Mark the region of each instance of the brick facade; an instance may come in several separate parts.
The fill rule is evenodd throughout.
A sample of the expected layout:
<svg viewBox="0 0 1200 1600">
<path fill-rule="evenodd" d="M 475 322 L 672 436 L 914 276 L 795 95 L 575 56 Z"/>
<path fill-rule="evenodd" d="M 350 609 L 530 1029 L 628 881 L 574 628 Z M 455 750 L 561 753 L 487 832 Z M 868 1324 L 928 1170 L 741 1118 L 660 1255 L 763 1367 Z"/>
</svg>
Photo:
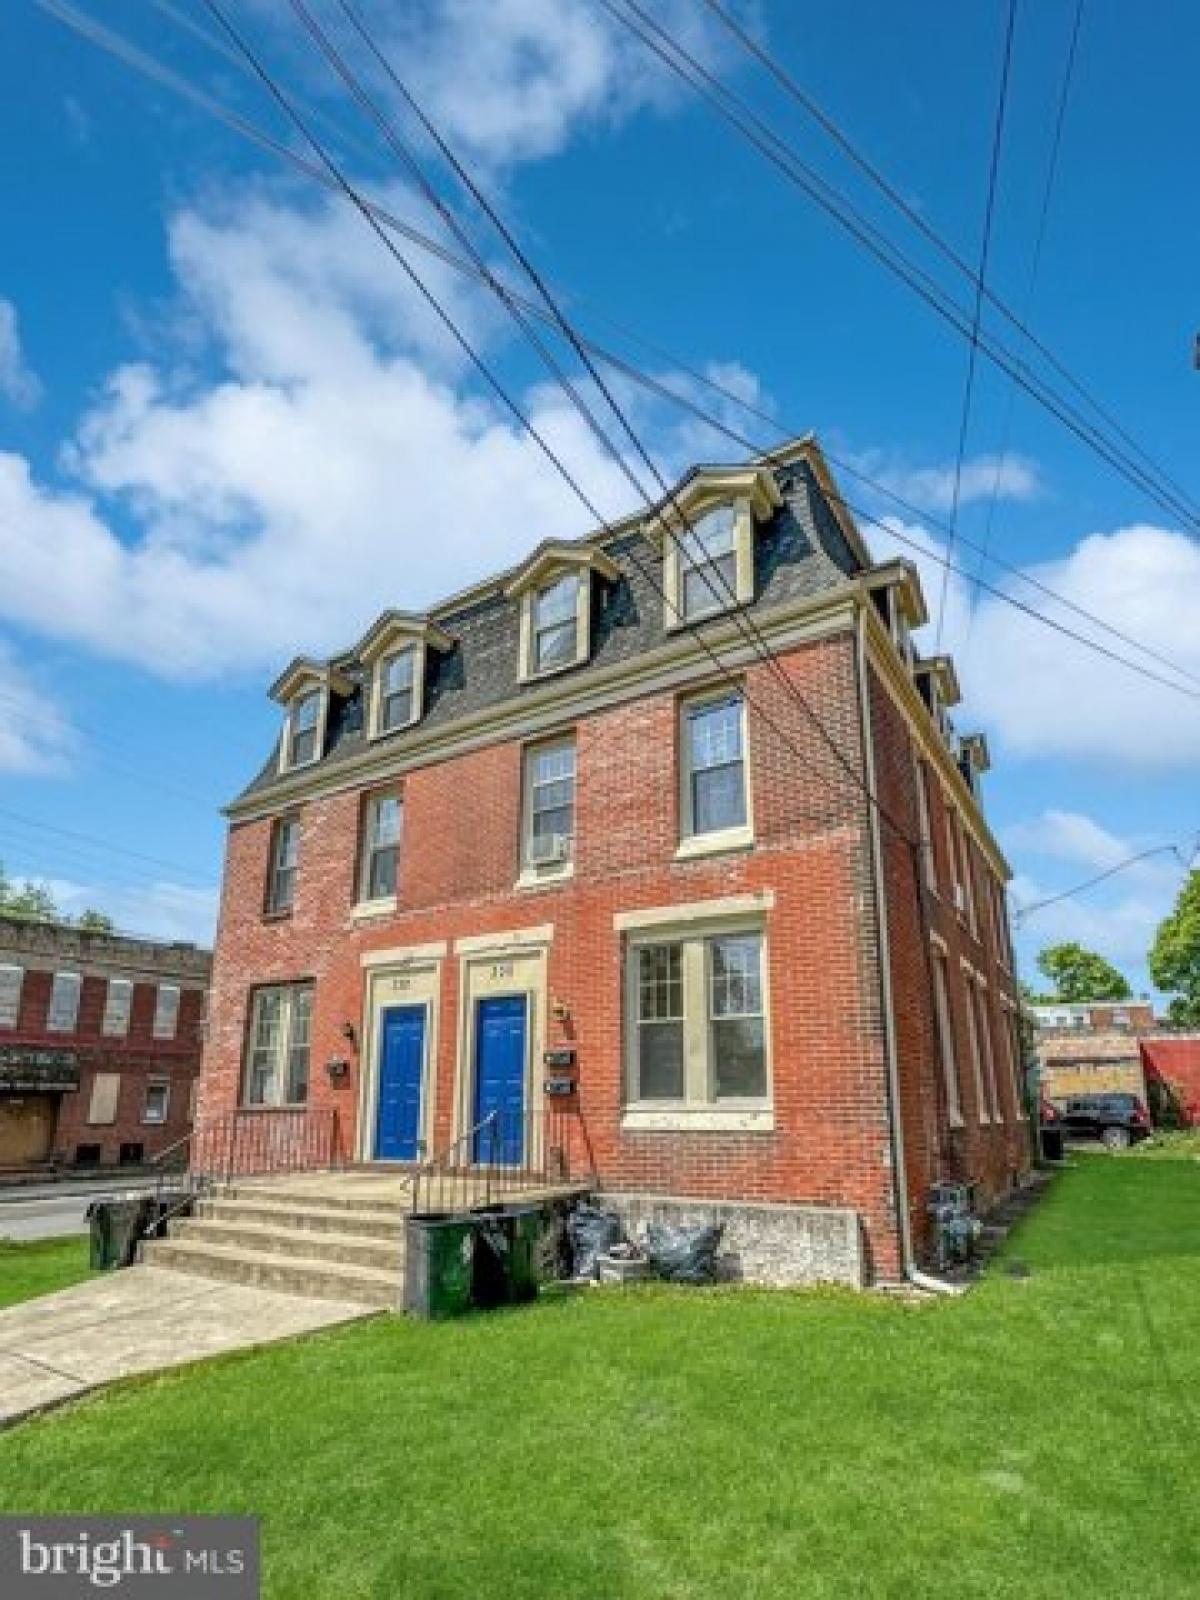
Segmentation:
<svg viewBox="0 0 1200 1600">
<path fill-rule="evenodd" d="M 21 969 L 19 1008 L 13 1026 L 0 1022 L 0 1166 L 100 1164 L 114 1165 L 136 1159 L 135 1150 L 146 1160 L 185 1135 L 190 1126 L 199 1069 L 209 954 L 192 948 L 0 918 L 0 967 Z M 75 1026 L 68 1031 L 50 1030 L 48 1020 L 55 972 L 78 974 L 81 980 Z M 105 1036 L 102 1027 L 110 978 L 132 983 L 128 1031 L 120 1036 Z M 173 1037 L 154 1038 L 153 1028 L 159 984 L 178 986 L 181 995 Z M 39 1090 L 35 1080 L 47 1053 L 77 1077 L 78 1087 L 67 1091 Z M 112 1074 L 118 1079 L 112 1120 L 91 1121 L 97 1076 Z M 164 1120 L 147 1120 L 147 1088 L 150 1083 L 168 1085 Z"/>
<path fill-rule="evenodd" d="M 753 838 L 747 847 L 680 860 L 680 697 L 715 677 L 710 663 L 612 700 L 564 710 L 560 725 L 542 721 L 536 733 L 573 732 L 576 754 L 573 876 L 520 888 L 523 737 L 500 729 L 474 747 L 411 763 L 385 781 L 402 792 L 404 816 L 398 904 L 366 919 L 355 907 L 364 798 L 384 776 L 347 777 L 273 800 L 263 779 L 233 808 L 198 1115 L 211 1119 L 240 1104 L 253 993 L 262 984 L 314 982 L 308 1105 L 336 1111 L 345 1153 L 368 1158 L 374 1118 L 368 1062 L 375 1045 L 366 974 L 386 969 L 382 952 L 416 952 L 432 965 L 433 1056 L 429 1066 L 430 1143 L 437 1150 L 463 1130 L 470 977 L 488 935 L 501 976 L 510 959 L 540 961 L 545 1047 L 573 1046 L 579 1063 L 573 1162 L 592 1161 L 605 1188 L 640 1195 L 849 1208 L 860 1218 L 868 1276 L 894 1279 L 902 1270 L 888 1071 L 889 1034 L 894 1024 L 909 1221 L 917 1250 L 927 1248 L 925 1205 L 929 1182 L 954 1175 L 976 1183 L 981 1204 L 1004 1190 L 1029 1163 L 1029 1143 L 1005 1040 L 1014 992 L 982 874 L 997 872 L 968 834 L 972 872 L 980 878 L 978 938 L 942 897 L 917 893 L 910 847 L 883 829 L 884 886 L 876 883 L 872 811 L 862 788 L 868 727 L 882 806 L 916 837 L 914 716 L 871 665 L 864 697 L 861 639 L 870 636 L 870 654 L 890 649 L 869 594 L 836 572 L 827 581 L 848 590 L 845 615 L 761 662 L 745 652 L 737 670 L 747 705 L 746 758 Z M 628 1118 L 625 938 L 616 919 L 705 903 L 762 907 L 772 1088 L 769 1115 L 712 1125 L 648 1126 Z M 964 1125 L 947 1126 L 930 987 L 930 936 L 942 941 L 949 962 Z M 963 959 L 983 981 L 1003 1121 L 983 1123 L 970 1078 Z M 299 865 L 290 915 L 263 913 L 274 822 L 286 813 L 300 817 Z M 878 917 L 886 913 L 890 1009 Z M 944 873 L 941 809 L 934 820 L 939 873 Z M 973 801 L 964 806 L 969 828 L 987 830 Z M 531 1094 L 541 1101 L 541 1062 L 530 1071 Z M 820 716 L 822 734 L 781 673 Z M 350 1070 L 338 1077 L 326 1065 L 344 1058 Z"/>
</svg>

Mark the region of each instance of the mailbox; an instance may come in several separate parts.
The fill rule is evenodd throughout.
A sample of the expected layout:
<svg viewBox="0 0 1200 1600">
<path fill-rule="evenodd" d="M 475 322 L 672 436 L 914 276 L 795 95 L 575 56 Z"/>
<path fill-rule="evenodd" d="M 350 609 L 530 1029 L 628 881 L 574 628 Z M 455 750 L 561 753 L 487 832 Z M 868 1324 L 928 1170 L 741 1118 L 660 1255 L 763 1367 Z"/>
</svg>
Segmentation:
<svg viewBox="0 0 1200 1600">
<path fill-rule="evenodd" d="M 549 1097 L 568 1097 L 576 1092 L 576 1081 L 573 1076 L 559 1075 L 549 1075 L 544 1078 L 544 1093 Z"/>
<path fill-rule="evenodd" d="M 560 1071 L 564 1069 L 574 1069 L 576 1065 L 576 1053 L 573 1047 L 561 1047 L 544 1050 L 543 1061 L 546 1067 Z"/>
</svg>

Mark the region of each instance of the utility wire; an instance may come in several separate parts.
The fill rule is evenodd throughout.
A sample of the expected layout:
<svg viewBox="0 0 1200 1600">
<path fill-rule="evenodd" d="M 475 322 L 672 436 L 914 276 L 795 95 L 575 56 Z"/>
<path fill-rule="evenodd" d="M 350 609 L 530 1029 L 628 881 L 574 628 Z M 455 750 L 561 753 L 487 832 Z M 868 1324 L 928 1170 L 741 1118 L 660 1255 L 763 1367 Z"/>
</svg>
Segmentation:
<svg viewBox="0 0 1200 1600">
<path fill-rule="evenodd" d="M 342 192 L 329 173 L 210 97 L 119 36 L 84 17 L 62 0 L 33 0 L 36 4 L 114 58 L 159 82 L 331 192 Z M 683 393 L 591 339 L 586 340 L 590 353 L 646 391 L 696 417 L 721 436 L 770 462 L 777 448 L 752 439 Z M 1067 597 L 1016 565 L 989 552 L 988 562 L 1148 658 L 1197 684 L 1200 676 Z M 591 313 L 655 359 L 665 361 L 683 377 L 776 430 L 778 421 L 750 400 L 593 306 Z M 375 202 L 360 196 L 361 202 L 382 225 L 467 277 L 481 277 L 471 263 Z M 1190 691 L 1083 636 L 1062 629 L 1054 620 L 993 585 L 980 584 L 989 594 L 1112 661 L 1184 695 Z M 867 473 L 858 464 L 824 446 L 824 454 L 833 465 L 932 528 L 948 535 L 948 525 Z M 866 511 L 843 501 L 858 517 L 937 562 L 936 554 Z M 506 286 L 508 295 L 528 313 L 549 320 L 543 308 Z M 983 548 L 960 534 L 959 545 L 978 552 Z M 961 566 L 950 570 L 970 576 Z"/>
<path fill-rule="evenodd" d="M 963 465 L 968 434 L 981 328 L 984 289 L 987 279 L 999 168 L 1009 84 L 1016 12 L 1016 0 L 1008 0 L 999 92 L 994 117 L 981 245 L 974 297 L 970 341 L 960 416 L 950 514 L 951 531 L 947 554 L 952 560 L 958 533 Z M 940 591 L 935 634 L 935 654 L 941 649 L 949 584 L 949 567 L 944 570 Z"/>
<path fill-rule="evenodd" d="M 1027 324 L 1031 315 L 1039 276 L 1051 205 L 1059 164 L 1067 108 L 1073 76 L 1085 0 L 1076 0 L 1072 27 L 1063 75 L 1040 209 L 1032 252 L 1030 272 L 1023 309 L 1023 321 Z M 1015 407 L 1016 387 L 1009 384 L 999 452 L 988 507 L 979 560 L 976 571 L 981 574 L 988 560 L 1001 483 L 1007 460 Z M 973 583 L 968 593 L 968 614 L 963 646 L 964 652 L 971 636 L 975 612 L 974 599 L 978 586 Z"/>
<path fill-rule="evenodd" d="M 1186 868 L 1182 852 L 1177 844 L 1168 844 L 1150 848 L 1124 860 L 1103 872 L 1053 896 L 1013 909 L 1013 922 L 1019 928 L 1033 915 L 1049 907 L 1074 897 L 1143 861 L 1164 854 L 1174 854 Z"/>
<path fill-rule="evenodd" d="M 857 147 L 836 121 L 795 78 L 716 0 L 700 0 L 747 52 L 764 67 L 780 88 L 803 108 L 863 174 L 945 259 L 974 284 L 978 281 L 975 269 L 955 247 L 902 195 L 894 183 Z M 1028 312 L 1017 314 L 990 284 L 983 285 L 984 298 L 1121 439 L 1182 498 L 1189 498 L 1117 419 L 1028 326 Z M 1078 8 L 1075 34 L 1078 35 Z"/>
<path fill-rule="evenodd" d="M 778 169 L 966 339 L 970 339 L 971 317 L 938 283 L 813 171 L 745 102 L 719 80 L 633 0 L 624 0 L 625 10 L 613 0 L 595 0 L 598 5 L 628 29 Z M 980 351 L 1015 380 L 1024 391 L 1126 479 L 1170 513 L 1200 532 L 1200 512 L 1153 477 L 1109 440 L 1074 407 L 989 334 L 980 334 Z"/>
<path fill-rule="evenodd" d="M 85 832 L 60 827 L 22 814 L 0 805 L 0 817 L 18 825 L 98 848 L 105 852 L 120 855 L 139 862 L 187 875 L 198 879 L 207 885 L 211 885 L 211 876 L 202 873 L 195 869 L 167 859 L 117 845 Z"/>
</svg>

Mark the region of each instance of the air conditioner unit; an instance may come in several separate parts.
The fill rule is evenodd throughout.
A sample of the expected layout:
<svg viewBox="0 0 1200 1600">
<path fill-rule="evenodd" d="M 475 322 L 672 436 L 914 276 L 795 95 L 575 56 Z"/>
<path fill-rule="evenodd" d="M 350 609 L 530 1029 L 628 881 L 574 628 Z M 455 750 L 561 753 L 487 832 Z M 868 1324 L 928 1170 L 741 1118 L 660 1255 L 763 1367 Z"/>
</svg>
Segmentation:
<svg viewBox="0 0 1200 1600">
<path fill-rule="evenodd" d="M 570 859 L 572 838 L 567 834 L 534 836 L 531 847 L 531 862 L 536 865 L 545 865 L 564 862 Z"/>
</svg>

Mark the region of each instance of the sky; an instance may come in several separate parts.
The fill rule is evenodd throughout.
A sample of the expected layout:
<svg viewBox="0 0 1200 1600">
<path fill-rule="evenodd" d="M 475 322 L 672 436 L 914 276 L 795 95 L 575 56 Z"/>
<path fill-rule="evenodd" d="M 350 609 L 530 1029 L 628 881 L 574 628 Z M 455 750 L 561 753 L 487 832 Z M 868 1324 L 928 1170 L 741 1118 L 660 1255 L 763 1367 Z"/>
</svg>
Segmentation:
<svg viewBox="0 0 1200 1600">
<path fill-rule="evenodd" d="M 34 0 L 12 0 L 0 25 L 0 858 L 9 874 L 48 882 L 67 912 L 97 905 L 128 930 L 205 941 L 214 933 L 226 803 L 262 763 L 278 724 L 266 687 L 292 655 L 344 648 L 387 606 L 418 610 L 517 560 L 544 537 L 582 534 L 593 520 L 500 403 L 353 206 L 188 100 L 80 37 Z M 943 570 L 912 547 L 945 551 L 969 344 L 689 91 L 597 0 L 360 0 L 383 54 L 495 202 L 579 325 L 763 446 L 812 428 L 833 457 L 906 498 L 909 511 L 843 472 L 873 551 L 916 558 L 936 618 Z M 1200 679 L 1200 524 L 1151 498 L 981 356 L 973 389 L 942 643 L 956 655 L 965 696 L 956 724 L 989 735 L 986 808 L 1013 867 L 1012 904 L 1032 905 L 1155 846 L 1176 846 L 1026 919 L 1017 941 L 1026 975 L 1043 944 L 1078 937 L 1147 987 L 1144 954 L 1199 835 L 1200 687 L 1028 588 L 1025 573 Z M 1196 482 L 1195 272 L 1200 215 L 1190 204 L 1199 109 L 1191 82 L 1200 18 L 1184 1 L 1085 3 L 1038 274 L 1030 272 L 1076 0 L 1018 0 L 989 258 L 988 284 L 1177 485 Z M 740 0 L 732 12 L 879 169 L 911 208 L 968 262 L 979 261 L 1007 2 Z M 364 195 L 440 243 L 450 236 L 282 0 L 223 0 L 225 9 Z M 972 289 L 696 0 L 644 0 L 652 15 L 971 313 Z M 635 493 L 488 294 L 438 256 L 401 240 L 408 259 L 607 517 L 636 509 Z M 101 20 L 192 89 L 299 153 L 302 141 L 199 0 L 79 0 L 74 13 Z M 511 266 L 333 0 L 307 0 L 497 272 Z M 620 392 L 663 474 L 738 451 L 695 417 L 628 387 Z M 1155 683 L 1028 617 L 1016 596 L 1171 679 Z M 1040 359 L 985 301 L 983 327 L 1036 369 Z M 754 407 L 757 417 L 698 384 L 699 372 Z M 980 543 L 1009 566 L 979 566 Z"/>
</svg>

